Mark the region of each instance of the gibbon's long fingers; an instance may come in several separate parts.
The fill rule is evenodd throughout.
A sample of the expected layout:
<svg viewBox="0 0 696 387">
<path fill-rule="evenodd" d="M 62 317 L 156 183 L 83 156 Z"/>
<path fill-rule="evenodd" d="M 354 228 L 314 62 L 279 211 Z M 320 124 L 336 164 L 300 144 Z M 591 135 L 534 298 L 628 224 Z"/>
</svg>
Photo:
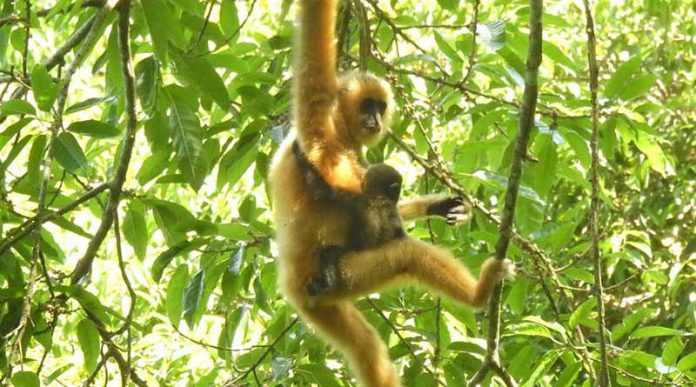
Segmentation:
<svg viewBox="0 0 696 387">
<path fill-rule="evenodd" d="M 335 296 L 355 297 L 377 291 L 381 288 L 400 279 L 413 280 L 456 301 L 479 307 L 486 302 L 494 286 L 500 279 L 500 265 L 495 262 L 484 264 L 480 281 L 476 280 L 462 263 L 455 259 L 451 251 L 409 238 L 403 238 L 385 244 L 377 248 L 344 255 L 340 261 L 341 283 Z"/>
<path fill-rule="evenodd" d="M 400 387 L 399 379 L 395 370 L 389 359 L 386 347 L 373 327 L 369 325 L 357 308 L 348 302 L 338 302 L 330 305 L 319 305 L 311 308 L 306 306 L 298 308 L 300 313 L 304 319 L 317 329 L 318 333 L 338 348 L 351 364 L 356 372 L 361 386 L 372 387 Z"/>
<path fill-rule="evenodd" d="M 437 194 L 432 195 L 428 195 L 405 199 L 398 203 L 398 209 L 400 215 L 404 221 L 409 221 L 427 217 L 430 206 L 448 198 L 448 195 Z"/>
<path fill-rule="evenodd" d="M 296 52 L 296 63 L 295 95 L 294 99 L 299 137 L 303 145 L 311 141 L 323 139 L 332 123 L 330 119 L 337 92 L 336 51 L 334 35 L 336 12 L 336 0 L 301 0 L 300 5 L 300 20 L 298 46 Z"/>
</svg>

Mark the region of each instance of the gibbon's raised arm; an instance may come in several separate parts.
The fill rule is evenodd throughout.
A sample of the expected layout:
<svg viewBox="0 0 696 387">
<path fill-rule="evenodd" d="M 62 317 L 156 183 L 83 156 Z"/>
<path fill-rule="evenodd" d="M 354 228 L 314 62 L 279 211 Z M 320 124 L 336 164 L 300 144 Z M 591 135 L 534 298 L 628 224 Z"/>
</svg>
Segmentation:
<svg viewBox="0 0 696 387">
<path fill-rule="evenodd" d="M 333 130 L 333 123 L 331 119 L 331 110 L 335 102 L 337 89 L 335 27 L 336 0 L 299 0 L 300 14 L 299 37 L 296 50 L 295 95 L 294 100 L 297 123 L 298 138 L 306 151 L 311 151 L 308 146 L 315 141 L 324 139 L 327 133 Z"/>
<path fill-rule="evenodd" d="M 455 224 L 468 220 L 471 214 L 471 206 L 463 201 L 460 197 L 436 194 L 411 198 L 398 202 L 398 208 L 400 215 L 404 221 L 408 221 L 435 216 L 443 217 L 450 224 Z"/>
</svg>

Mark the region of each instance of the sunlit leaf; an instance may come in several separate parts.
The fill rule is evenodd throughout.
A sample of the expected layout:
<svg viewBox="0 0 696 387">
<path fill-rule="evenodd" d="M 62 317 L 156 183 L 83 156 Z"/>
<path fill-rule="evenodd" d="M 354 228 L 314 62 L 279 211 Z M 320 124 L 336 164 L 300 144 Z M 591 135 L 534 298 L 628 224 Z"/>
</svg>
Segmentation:
<svg viewBox="0 0 696 387">
<path fill-rule="evenodd" d="M 38 107 L 42 110 L 47 112 L 50 111 L 58 89 L 56 85 L 46 69 L 44 65 L 38 65 L 34 67 L 31 76 L 31 85 Z"/>
<path fill-rule="evenodd" d="M 194 190 L 198 190 L 202 185 L 207 172 L 207 164 L 202 154 L 202 148 L 203 130 L 200 125 L 198 118 L 193 110 L 185 103 L 174 97 L 173 103 L 169 112 L 169 122 L 171 129 L 171 134 L 174 147 L 178 161 L 178 167 L 188 182 Z"/>
<path fill-rule="evenodd" d="M 0 103 L 0 112 L 8 115 L 15 114 L 19 114 L 32 115 L 36 114 L 35 108 L 29 103 L 23 100 L 13 99 Z"/>
<path fill-rule="evenodd" d="M 170 280 L 167 288 L 166 299 L 166 309 L 167 315 L 171 323 L 174 327 L 178 327 L 184 308 L 184 291 L 189 279 L 188 267 L 185 265 L 180 265 L 175 271 Z"/>
<path fill-rule="evenodd" d="M 190 328 L 193 328 L 197 321 L 194 321 L 194 317 L 199 307 L 201 307 L 200 303 L 203 290 L 203 284 L 205 277 L 205 270 L 200 270 L 191 278 L 184 291 L 183 298 L 184 296 L 184 318 Z"/>
<path fill-rule="evenodd" d="M 96 367 L 100 352 L 101 339 L 98 331 L 93 322 L 87 319 L 82 319 L 77 325 L 76 331 L 77 333 L 78 341 L 82 350 L 86 372 L 92 372 Z"/>
<path fill-rule="evenodd" d="M 611 99 L 618 95 L 618 94 L 625 86 L 629 78 L 633 76 L 639 69 L 641 64 L 641 60 L 640 56 L 634 56 L 634 57 L 620 65 L 613 73 L 610 79 L 606 84 L 604 91 L 605 97 Z"/>
<path fill-rule="evenodd" d="M 676 329 L 658 326 L 649 326 L 640 328 L 633 332 L 630 337 L 634 339 L 646 338 L 660 336 L 671 336 L 684 334 L 682 332 Z"/>
<path fill-rule="evenodd" d="M 65 132 L 61 132 L 55 139 L 52 144 L 54 154 L 56 159 L 65 170 L 72 173 L 82 173 L 87 165 L 87 159 L 75 137 L 71 133 Z"/>
<path fill-rule="evenodd" d="M 126 240 L 133 248 L 136 255 L 142 260 L 146 259 L 146 255 L 149 238 L 147 226 L 141 206 L 137 205 L 131 205 L 123 221 L 123 233 Z"/>
<path fill-rule="evenodd" d="M 107 123 L 94 120 L 87 120 L 85 121 L 73 122 L 68 126 L 67 130 L 71 132 L 80 134 L 96 138 L 107 138 L 119 136 L 122 133 L 119 129 Z"/>
<path fill-rule="evenodd" d="M 40 387 L 40 382 L 39 378 L 36 373 L 29 371 L 18 371 L 12 375 L 11 382 L 14 387 Z"/>
</svg>

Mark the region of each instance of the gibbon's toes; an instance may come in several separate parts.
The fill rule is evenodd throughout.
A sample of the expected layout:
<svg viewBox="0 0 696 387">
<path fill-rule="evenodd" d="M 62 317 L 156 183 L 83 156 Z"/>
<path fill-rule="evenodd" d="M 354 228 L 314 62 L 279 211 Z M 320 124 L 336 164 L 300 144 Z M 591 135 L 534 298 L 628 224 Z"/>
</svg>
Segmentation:
<svg viewBox="0 0 696 387">
<path fill-rule="evenodd" d="M 509 280 L 514 279 L 515 275 L 515 271 L 516 271 L 514 262 L 510 260 L 506 259 L 505 259 L 501 262 L 500 273 L 500 278 L 502 279 Z"/>
</svg>

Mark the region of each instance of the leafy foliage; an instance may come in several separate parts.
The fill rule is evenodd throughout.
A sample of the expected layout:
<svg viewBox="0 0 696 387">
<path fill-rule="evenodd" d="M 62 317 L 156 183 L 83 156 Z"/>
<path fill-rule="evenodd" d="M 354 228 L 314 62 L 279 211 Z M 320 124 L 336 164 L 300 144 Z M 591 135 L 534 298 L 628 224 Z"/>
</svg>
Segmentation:
<svg viewBox="0 0 696 387">
<path fill-rule="evenodd" d="M 105 1 L 0 1 L 0 344 L 1 384 L 31 386 L 131 379 L 137 385 L 219 385 L 226 381 L 263 385 L 353 385 L 341 358 L 303 325 L 278 293 L 266 175 L 273 152 L 291 124 L 289 115 L 294 8 L 291 0 L 241 1 L 144 0 L 131 3 L 129 41 L 137 102 L 134 112 L 128 110 L 116 8 L 102 22 L 91 24 Z M 614 385 L 696 384 L 696 152 L 694 90 L 696 24 L 681 22 L 696 19 L 692 5 L 677 0 L 599 1 L 595 5 L 600 73 L 601 251 L 603 260 L 610 375 Z M 362 64 L 391 81 L 400 108 L 392 128 L 399 141 L 389 138 L 367 153 L 371 162 L 386 160 L 404 173 L 407 196 L 458 188 L 478 199 L 483 208 L 468 225 L 449 227 L 440 219 L 408 225 L 408 234 L 452 249 L 474 272 L 492 252 L 498 236 L 493 214 L 500 214 L 508 176 L 524 78 L 529 8 L 524 1 L 367 1 L 362 1 L 374 51 Z M 520 385 L 592 386 L 599 334 L 588 221 L 591 124 L 584 14 L 576 2 L 546 4 L 538 107 L 521 184 L 515 226 L 521 237 L 508 252 L 520 268 L 520 277 L 504 286 L 501 364 Z M 459 385 L 479 369 L 484 348 L 485 315 L 414 288 L 405 288 L 356 302 L 387 343 L 407 386 Z M 341 68 L 358 69 L 360 19 L 357 12 L 340 12 Z M 109 234 L 97 245 L 89 276 L 70 279 L 103 224 Z M 133 153 L 123 187 L 113 184 L 123 152 Z M 76 55 L 91 27 L 97 35 L 95 47 L 82 59 Z M 137 119 L 135 147 L 125 147 L 129 114 Z M 81 60 L 78 73 L 66 80 L 66 67 Z M 116 208 L 105 206 L 116 191 L 122 192 Z M 488 375 L 484 385 L 504 385 L 497 376 Z M 66 84 L 67 110 L 57 102 Z M 429 157 L 408 160 L 411 152 Z"/>
</svg>

